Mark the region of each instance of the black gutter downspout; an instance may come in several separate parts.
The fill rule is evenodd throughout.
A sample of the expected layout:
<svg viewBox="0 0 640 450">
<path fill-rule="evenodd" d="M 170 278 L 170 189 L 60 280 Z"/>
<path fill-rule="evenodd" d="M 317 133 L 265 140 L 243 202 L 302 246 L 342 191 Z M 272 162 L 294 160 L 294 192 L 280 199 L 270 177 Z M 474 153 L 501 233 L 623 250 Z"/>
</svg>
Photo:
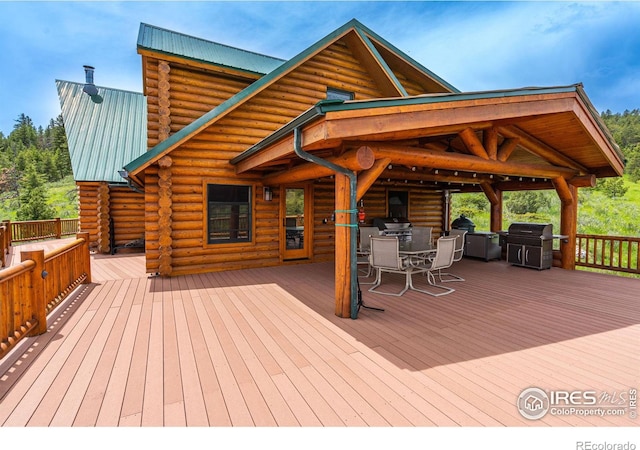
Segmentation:
<svg viewBox="0 0 640 450">
<path fill-rule="evenodd" d="M 346 175 L 349 179 L 350 187 L 349 213 L 351 218 L 350 223 L 346 224 L 336 224 L 336 226 L 347 226 L 353 228 L 357 227 L 356 215 L 357 211 L 357 204 L 356 200 L 357 196 L 357 177 L 353 172 L 345 168 L 320 158 L 302 150 L 302 143 L 301 128 L 303 123 L 294 128 L 294 153 L 302 159 L 315 164 L 328 168 L 333 171 Z M 356 234 L 352 229 L 349 245 L 351 265 L 350 270 L 350 280 L 351 284 L 350 295 L 351 318 L 356 320 L 358 313 L 357 284 L 357 266 L 356 262 L 357 238 Z"/>
</svg>

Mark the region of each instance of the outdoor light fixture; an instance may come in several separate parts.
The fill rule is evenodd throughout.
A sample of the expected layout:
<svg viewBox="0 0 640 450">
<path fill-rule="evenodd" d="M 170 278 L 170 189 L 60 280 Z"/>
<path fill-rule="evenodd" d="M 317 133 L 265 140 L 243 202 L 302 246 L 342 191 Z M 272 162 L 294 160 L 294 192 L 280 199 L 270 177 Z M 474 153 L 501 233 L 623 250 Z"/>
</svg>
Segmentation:
<svg viewBox="0 0 640 450">
<path fill-rule="evenodd" d="M 94 72 L 95 68 L 91 66 L 84 65 L 86 81 L 82 91 L 89 95 L 93 102 L 98 104 L 102 103 L 103 99 L 98 93 L 98 90 L 94 84 Z"/>
<path fill-rule="evenodd" d="M 265 186 L 264 188 L 263 186 L 263 195 L 264 201 L 272 201 L 273 195 L 272 188 L 270 187 Z"/>
</svg>

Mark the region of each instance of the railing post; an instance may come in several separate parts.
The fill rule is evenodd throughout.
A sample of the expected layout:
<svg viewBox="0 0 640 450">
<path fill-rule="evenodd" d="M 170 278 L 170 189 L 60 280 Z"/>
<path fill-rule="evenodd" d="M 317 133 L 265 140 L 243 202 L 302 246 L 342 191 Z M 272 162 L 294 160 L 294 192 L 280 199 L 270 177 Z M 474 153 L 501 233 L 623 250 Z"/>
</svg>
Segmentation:
<svg viewBox="0 0 640 450">
<path fill-rule="evenodd" d="M 12 227 L 11 222 L 10 220 L 6 220 L 7 232 L 7 238 L 6 236 L 7 242 L 7 247 L 10 247 L 12 243 L 13 236 L 12 231 Z"/>
<path fill-rule="evenodd" d="M 37 320 L 38 324 L 29 334 L 32 336 L 46 333 L 47 329 L 47 319 L 46 312 L 47 302 L 45 297 L 44 280 L 47 274 L 44 269 L 45 265 L 44 250 L 36 250 L 32 251 L 21 251 L 21 262 L 28 260 L 34 260 L 35 266 L 31 273 L 30 280 L 30 284 L 27 291 L 28 295 L 24 301 L 29 305 L 28 308 L 31 314 L 32 318 Z"/>
<path fill-rule="evenodd" d="M 87 276 L 83 283 L 83 284 L 87 284 L 91 283 L 91 262 L 89 245 L 90 243 L 90 236 L 89 232 L 78 232 L 76 236 L 77 239 L 83 239 L 84 241 L 82 248 L 82 260 L 85 272 Z"/>
<path fill-rule="evenodd" d="M 61 219 L 59 218 L 55 218 L 55 227 L 56 239 L 61 239 L 62 235 L 62 226 Z"/>
</svg>

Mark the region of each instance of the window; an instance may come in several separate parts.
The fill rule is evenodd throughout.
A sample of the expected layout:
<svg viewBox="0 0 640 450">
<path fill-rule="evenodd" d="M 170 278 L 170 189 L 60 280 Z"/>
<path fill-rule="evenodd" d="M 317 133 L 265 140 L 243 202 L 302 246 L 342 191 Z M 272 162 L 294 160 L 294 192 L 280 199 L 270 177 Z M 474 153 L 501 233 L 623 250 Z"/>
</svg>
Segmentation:
<svg viewBox="0 0 640 450">
<path fill-rule="evenodd" d="M 207 232 L 209 244 L 218 243 L 251 242 L 251 186 L 208 184 L 207 189 L 207 215 L 208 223 Z"/>
<path fill-rule="evenodd" d="M 327 88 L 326 98 L 329 100 L 343 100 L 345 101 L 354 99 L 354 93 L 352 92 L 342 90 L 334 88 L 328 87 Z"/>
</svg>

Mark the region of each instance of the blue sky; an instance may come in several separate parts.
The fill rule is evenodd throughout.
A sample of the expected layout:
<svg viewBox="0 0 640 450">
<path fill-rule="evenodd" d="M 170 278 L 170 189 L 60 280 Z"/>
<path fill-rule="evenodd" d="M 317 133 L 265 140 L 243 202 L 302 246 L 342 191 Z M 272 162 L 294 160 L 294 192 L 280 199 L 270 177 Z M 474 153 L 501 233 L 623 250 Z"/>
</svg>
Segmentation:
<svg viewBox="0 0 640 450">
<path fill-rule="evenodd" d="M 0 131 L 8 136 L 21 112 L 29 115 L 36 125 L 44 126 L 60 112 L 54 80 L 84 81 L 83 64 L 96 66 L 95 81 L 97 85 L 141 92 L 142 86 L 141 59 L 135 50 L 139 25 L 143 22 L 214 41 L 286 59 L 295 55 L 348 21 L 355 18 L 462 91 L 492 90 L 533 86 L 556 86 L 582 82 L 596 109 L 617 112 L 640 108 L 640 2 L 516 2 L 424 1 L 350 2 L 296 2 L 178 1 L 18 2 L 0 0 Z"/>
</svg>

